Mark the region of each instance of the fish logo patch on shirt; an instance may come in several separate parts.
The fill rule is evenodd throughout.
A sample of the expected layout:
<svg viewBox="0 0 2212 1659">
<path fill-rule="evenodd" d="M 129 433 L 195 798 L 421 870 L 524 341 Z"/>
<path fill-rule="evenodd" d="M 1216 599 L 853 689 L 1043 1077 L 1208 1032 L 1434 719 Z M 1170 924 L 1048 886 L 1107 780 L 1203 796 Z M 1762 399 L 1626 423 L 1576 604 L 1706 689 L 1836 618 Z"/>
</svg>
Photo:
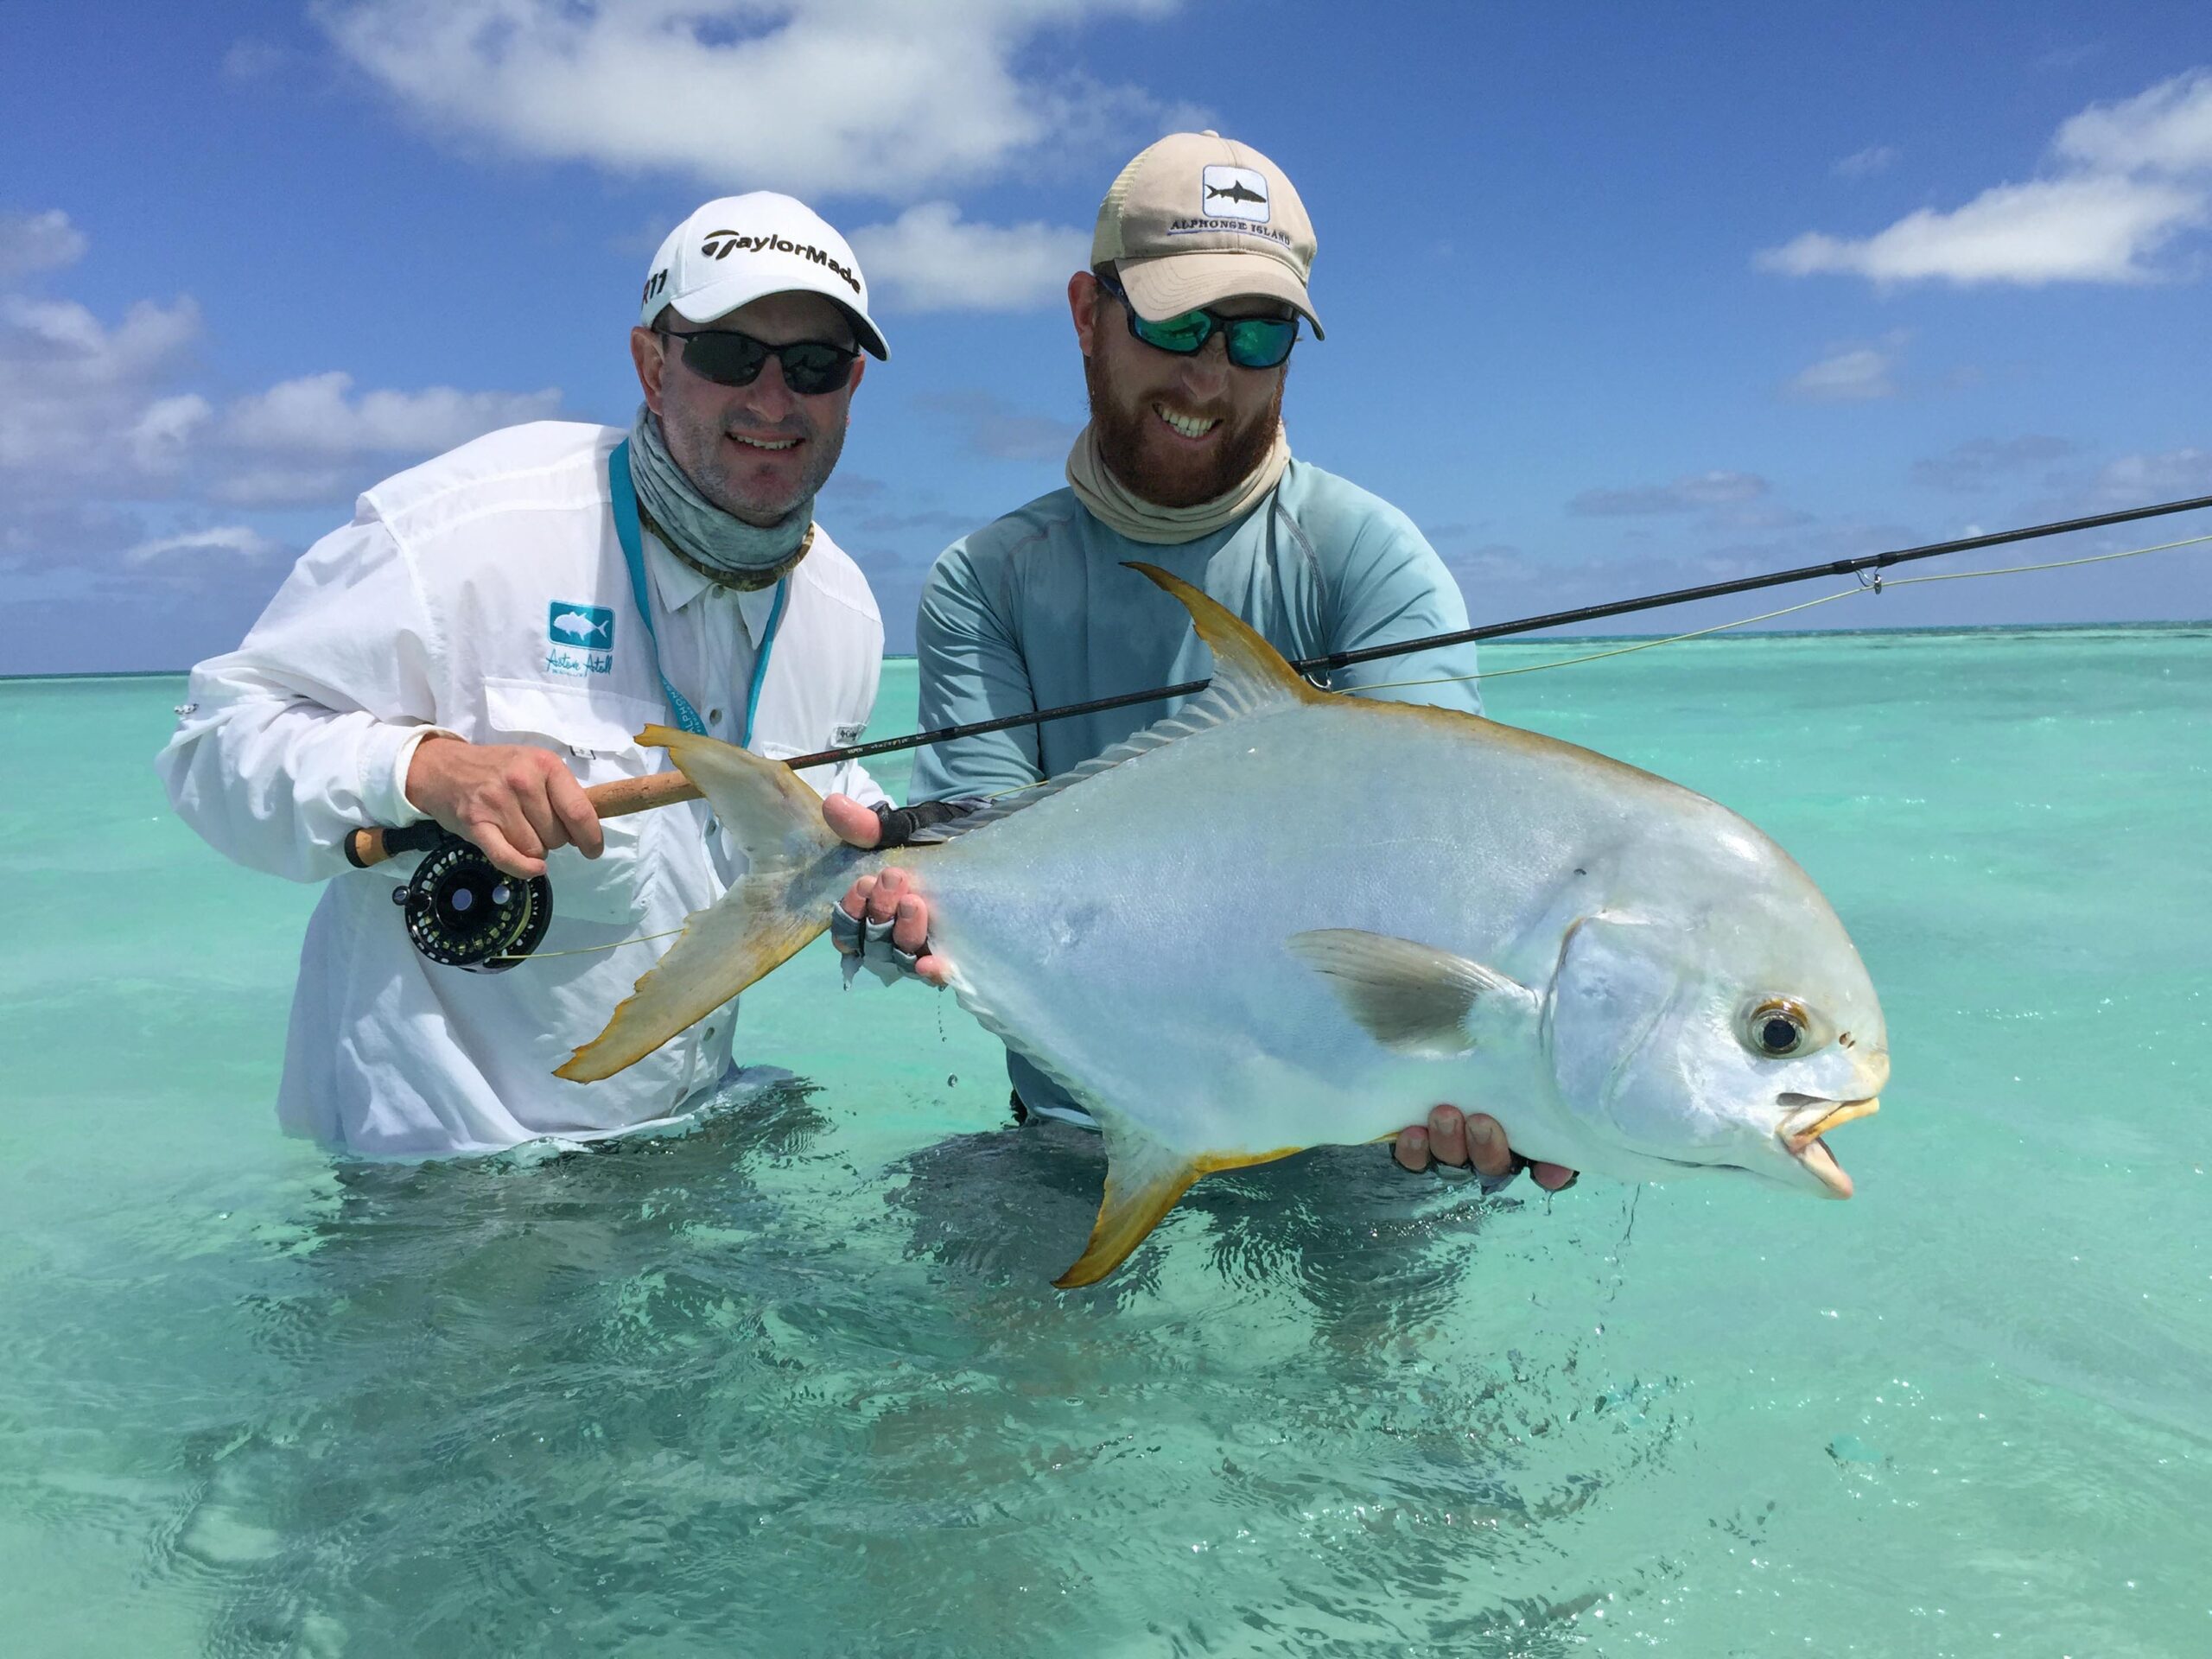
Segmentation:
<svg viewBox="0 0 2212 1659">
<path fill-rule="evenodd" d="M 550 605 L 547 628 L 550 646 L 544 665 L 547 672 L 575 676 L 611 672 L 615 619 L 611 608 L 557 600 Z"/>
</svg>

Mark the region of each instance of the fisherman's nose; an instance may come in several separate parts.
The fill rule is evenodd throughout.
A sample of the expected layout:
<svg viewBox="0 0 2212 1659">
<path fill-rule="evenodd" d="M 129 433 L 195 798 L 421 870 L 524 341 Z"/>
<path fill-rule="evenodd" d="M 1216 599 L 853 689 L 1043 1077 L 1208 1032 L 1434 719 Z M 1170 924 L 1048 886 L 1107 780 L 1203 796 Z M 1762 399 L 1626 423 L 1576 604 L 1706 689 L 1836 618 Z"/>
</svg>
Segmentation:
<svg viewBox="0 0 2212 1659">
<path fill-rule="evenodd" d="M 1209 399 L 1218 397 L 1225 388 L 1230 366 L 1226 353 L 1225 338 L 1218 333 L 1206 340 L 1198 351 L 1182 359 L 1182 378 L 1185 389 L 1195 398 Z"/>
<path fill-rule="evenodd" d="M 798 402 L 784 380 L 780 360 L 772 354 L 764 363 L 757 378 L 747 386 L 741 389 L 740 408 L 765 424 L 773 424 L 785 420 L 796 410 Z"/>
</svg>

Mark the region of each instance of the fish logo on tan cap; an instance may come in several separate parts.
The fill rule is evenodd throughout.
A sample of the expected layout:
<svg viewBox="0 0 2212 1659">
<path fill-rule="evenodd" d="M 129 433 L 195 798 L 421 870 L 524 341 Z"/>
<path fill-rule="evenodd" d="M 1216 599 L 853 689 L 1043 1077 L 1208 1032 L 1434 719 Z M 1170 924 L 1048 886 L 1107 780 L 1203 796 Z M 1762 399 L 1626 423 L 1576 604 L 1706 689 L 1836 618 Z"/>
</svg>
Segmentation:
<svg viewBox="0 0 2212 1659">
<path fill-rule="evenodd" d="M 1236 218 L 1265 224 L 1270 216 L 1268 182 L 1264 175 L 1255 169 L 1224 165 L 1206 165 L 1203 170 L 1201 216 Z"/>
</svg>

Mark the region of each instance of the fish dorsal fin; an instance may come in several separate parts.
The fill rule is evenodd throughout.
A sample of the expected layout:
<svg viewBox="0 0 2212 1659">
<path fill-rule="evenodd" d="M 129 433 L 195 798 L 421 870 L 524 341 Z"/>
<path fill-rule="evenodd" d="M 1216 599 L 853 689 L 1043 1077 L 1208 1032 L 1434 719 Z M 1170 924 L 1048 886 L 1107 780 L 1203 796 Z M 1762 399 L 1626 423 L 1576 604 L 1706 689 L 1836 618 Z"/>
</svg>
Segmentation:
<svg viewBox="0 0 2212 1659">
<path fill-rule="evenodd" d="M 1195 630 L 1213 652 L 1214 663 L 1210 686 L 1178 712 L 1154 723 L 1081 764 L 1042 782 L 1001 797 L 977 812 L 923 831 L 913 838 L 918 844 L 949 841 L 993 823 L 1087 779 L 1184 737 L 1262 712 L 1326 701 L 1332 696 L 1306 683 L 1262 634 L 1197 588 L 1160 568 L 1141 562 L 1126 562 L 1125 568 L 1139 572 L 1179 600 L 1191 613 Z"/>
<path fill-rule="evenodd" d="M 1217 720 L 1305 702 L 1321 702 L 1329 696 L 1306 683 L 1260 632 L 1193 585 L 1153 564 L 1131 561 L 1125 566 L 1147 577 L 1188 608 L 1196 632 L 1212 651 L 1214 661 L 1211 684 L 1200 702 L 1218 707 Z"/>
<path fill-rule="evenodd" d="M 1414 941 L 1361 930 L 1326 928 L 1293 934 L 1285 943 L 1294 955 L 1325 977 L 1348 1013 L 1377 1043 L 1395 1052 L 1434 1058 L 1447 1058 L 1473 1048 L 1479 1038 L 1477 1007 L 1510 1018 L 1536 1011 L 1536 995 L 1519 982 L 1467 958 Z"/>
</svg>

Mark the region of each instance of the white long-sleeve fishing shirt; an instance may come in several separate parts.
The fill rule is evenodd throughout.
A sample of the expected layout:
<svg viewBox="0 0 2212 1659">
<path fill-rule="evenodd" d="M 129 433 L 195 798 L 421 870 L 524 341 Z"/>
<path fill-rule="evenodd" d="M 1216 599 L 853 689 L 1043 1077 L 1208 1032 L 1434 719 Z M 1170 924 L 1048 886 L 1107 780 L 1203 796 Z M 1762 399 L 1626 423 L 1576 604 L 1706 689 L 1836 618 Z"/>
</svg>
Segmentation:
<svg viewBox="0 0 2212 1659">
<path fill-rule="evenodd" d="M 730 1065 L 734 1001 L 611 1080 L 577 1085 L 550 1075 L 575 1046 L 594 1036 L 669 939 L 588 949 L 678 930 L 688 914 L 715 901 L 741 868 L 741 855 L 699 802 L 603 821 L 607 849 L 596 861 L 563 848 L 547 858 L 555 918 L 537 957 L 489 976 L 432 964 L 412 950 L 392 895 L 418 860 L 408 854 L 368 871 L 351 868 L 341 848 L 353 827 L 419 822 L 403 786 L 415 747 L 433 729 L 480 742 L 549 748 L 587 785 L 666 769 L 666 755 L 632 741 L 646 724 L 676 724 L 660 677 L 691 702 L 710 734 L 782 758 L 854 742 L 869 717 L 880 671 L 882 624 L 863 575 L 823 531 L 779 588 L 740 594 L 708 581 L 645 534 L 652 635 L 639 615 L 612 516 L 607 464 L 622 429 L 543 422 L 496 432 L 380 484 L 360 498 L 353 522 L 309 548 L 238 651 L 201 663 L 158 767 L 177 812 L 219 851 L 248 867 L 325 887 L 303 946 L 277 1109 L 287 1129 L 362 1154 L 420 1156 L 499 1149 L 545 1135 L 589 1139 L 666 1121 Z M 863 769 L 852 764 L 803 773 L 817 790 L 884 799 Z"/>
</svg>

